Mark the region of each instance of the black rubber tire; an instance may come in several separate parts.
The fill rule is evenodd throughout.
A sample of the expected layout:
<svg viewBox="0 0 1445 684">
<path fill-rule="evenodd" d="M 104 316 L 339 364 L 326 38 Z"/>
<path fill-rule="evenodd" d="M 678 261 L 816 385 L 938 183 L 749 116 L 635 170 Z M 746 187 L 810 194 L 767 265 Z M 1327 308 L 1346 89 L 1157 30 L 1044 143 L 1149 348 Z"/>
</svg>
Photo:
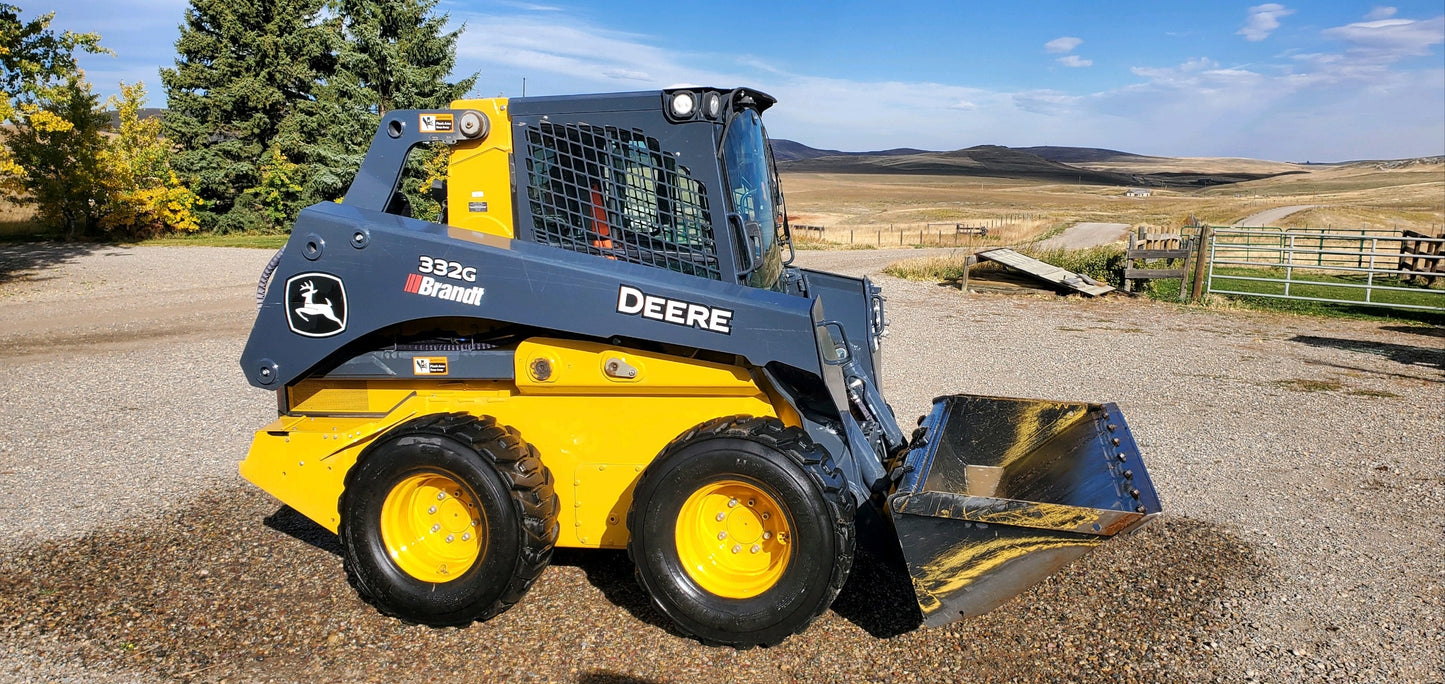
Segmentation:
<svg viewBox="0 0 1445 684">
<path fill-rule="evenodd" d="M 740 416 L 712 420 L 693 428 L 669 444 L 640 477 L 628 515 L 629 552 L 638 580 L 659 610 L 673 620 L 681 630 L 708 644 L 720 644 L 743 648 L 773 645 L 804 629 L 830 607 L 847 578 L 855 553 L 855 504 L 844 474 L 835 467 L 828 453 L 813 443 L 801 429 L 787 427 L 775 419 Z M 769 491 L 788 513 L 793 531 L 794 551 L 786 569 L 772 587 L 749 599 L 723 598 L 704 589 L 689 576 L 679 560 L 675 533 L 678 514 L 689 496 L 703 485 L 724 480 L 741 480 Z"/>
<path fill-rule="evenodd" d="M 432 626 L 457 626 L 492 617 L 518 602 L 548 564 L 559 531 L 553 478 L 532 447 L 512 428 L 498 425 L 493 418 L 454 413 L 424 416 L 395 427 L 367 449 L 348 473 L 339 506 L 341 519 L 339 533 L 346 576 L 361 598 L 385 615 Z M 438 583 L 419 580 L 399 568 L 386 551 L 381 532 L 381 510 L 388 493 L 406 477 L 425 472 L 440 472 L 462 483 L 487 516 L 486 545 L 476 563 L 453 580 Z"/>
</svg>

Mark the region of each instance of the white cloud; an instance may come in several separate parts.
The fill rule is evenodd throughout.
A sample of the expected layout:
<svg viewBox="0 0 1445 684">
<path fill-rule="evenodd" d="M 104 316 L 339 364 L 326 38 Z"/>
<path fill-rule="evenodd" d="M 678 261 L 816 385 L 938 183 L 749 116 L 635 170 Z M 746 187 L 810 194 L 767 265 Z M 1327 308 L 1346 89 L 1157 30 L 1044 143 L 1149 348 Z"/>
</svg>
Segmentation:
<svg viewBox="0 0 1445 684">
<path fill-rule="evenodd" d="M 1445 42 L 1445 15 L 1430 20 L 1386 19 L 1355 23 L 1322 31 L 1323 36 L 1343 41 L 1349 45 L 1349 50 L 1362 57 L 1393 61 L 1406 57 L 1430 55 L 1432 46 Z"/>
<path fill-rule="evenodd" d="M 951 109 L 963 111 L 974 111 L 978 109 L 978 105 L 967 100 L 959 100 L 949 107 Z"/>
<path fill-rule="evenodd" d="M 1076 37 L 1064 36 L 1047 42 L 1044 46 L 1047 53 L 1069 53 L 1083 43 L 1082 39 Z"/>
<path fill-rule="evenodd" d="M 1276 29 L 1280 26 L 1279 18 L 1293 14 L 1295 10 L 1290 10 L 1277 3 L 1267 3 L 1250 8 L 1245 26 L 1238 31 L 1237 35 L 1243 35 L 1248 41 L 1255 42 L 1264 40 Z"/>
<path fill-rule="evenodd" d="M 1397 12 L 1396 7 L 1382 6 L 1375 6 L 1364 18 L 1368 21 L 1387 19 L 1394 16 Z"/>
<path fill-rule="evenodd" d="M 1055 60 L 1066 67 L 1078 68 L 1091 66 L 1093 63 L 1091 60 L 1082 58 L 1077 55 L 1068 55 Z"/>
</svg>

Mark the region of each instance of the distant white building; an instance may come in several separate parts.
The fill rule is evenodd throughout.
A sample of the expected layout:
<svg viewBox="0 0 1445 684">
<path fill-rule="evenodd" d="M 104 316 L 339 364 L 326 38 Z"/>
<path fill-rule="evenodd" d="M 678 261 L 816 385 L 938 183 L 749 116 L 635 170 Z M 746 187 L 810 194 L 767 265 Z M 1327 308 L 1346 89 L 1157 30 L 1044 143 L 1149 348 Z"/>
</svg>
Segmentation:
<svg viewBox="0 0 1445 684">
<path fill-rule="evenodd" d="M 1126 190 L 1125 197 L 1151 197 L 1151 190 L 1143 188 L 1130 188 Z"/>
</svg>

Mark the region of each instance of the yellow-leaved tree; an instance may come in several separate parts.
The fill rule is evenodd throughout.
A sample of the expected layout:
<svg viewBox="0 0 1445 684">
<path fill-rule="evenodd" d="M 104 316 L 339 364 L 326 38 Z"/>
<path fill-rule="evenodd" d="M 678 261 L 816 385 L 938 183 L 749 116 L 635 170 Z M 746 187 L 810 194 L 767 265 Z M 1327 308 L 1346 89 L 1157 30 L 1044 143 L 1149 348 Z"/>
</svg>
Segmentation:
<svg viewBox="0 0 1445 684">
<path fill-rule="evenodd" d="M 140 111 L 147 95 L 143 83 L 128 85 L 122 81 L 120 97 L 111 97 L 109 104 L 118 111 L 120 128 L 101 154 L 102 178 L 108 200 L 99 223 L 107 232 L 132 237 L 146 237 L 172 232 L 190 233 L 200 229 L 195 210 L 201 203 L 200 199 L 180 181 L 171 166 L 172 146 L 161 134 L 159 117 L 141 118 Z"/>
</svg>

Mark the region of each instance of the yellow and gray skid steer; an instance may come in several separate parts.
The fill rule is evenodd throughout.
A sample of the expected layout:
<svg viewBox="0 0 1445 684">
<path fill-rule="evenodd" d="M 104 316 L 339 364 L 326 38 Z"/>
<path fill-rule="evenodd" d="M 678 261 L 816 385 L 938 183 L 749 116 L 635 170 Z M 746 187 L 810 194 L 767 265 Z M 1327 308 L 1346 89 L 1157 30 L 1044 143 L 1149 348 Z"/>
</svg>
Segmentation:
<svg viewBox="0 0 1445 684">
<path fill-rule="evenodd" d="M 794 267 L 783 197 L 761 116 L 774 100 L 752 89 L 687 88 L 623 94 L 456 101 L 446 110 L 388 112 L 344 201 L 307 207 L 259 285 L 260 310 L 240 363 L 250 383 L 276 393 L 279 419 L 259 430 L 240 471 L 245 478 L 340 537 L 347 577 L 362 598 L 387 615 L 440 627 L 487 619 L 517 602 L 541 573 L 555 547 L 627 549 L 642 587 L 679 628 L 707 643 L 772 645 L 805 628 L 830 605 L 848 577 L 860 530 L 874 530 L 905 559 L 926 624 L 940 624 L 989 610 L 1113 535 L 1141 526 L 1161 509 L 1128 427 L 1116 406 L 960 395 L 941 397 L 908 435 L 880 394 L 881 344 L 887 323 L 882 295 L 870 281 Z M 445 208 L 440 222 L 413 219 L 398 185 L 409 155 L 428 145 L 448 146 L 448 176 L 432 189 Z"/>
</svg>

